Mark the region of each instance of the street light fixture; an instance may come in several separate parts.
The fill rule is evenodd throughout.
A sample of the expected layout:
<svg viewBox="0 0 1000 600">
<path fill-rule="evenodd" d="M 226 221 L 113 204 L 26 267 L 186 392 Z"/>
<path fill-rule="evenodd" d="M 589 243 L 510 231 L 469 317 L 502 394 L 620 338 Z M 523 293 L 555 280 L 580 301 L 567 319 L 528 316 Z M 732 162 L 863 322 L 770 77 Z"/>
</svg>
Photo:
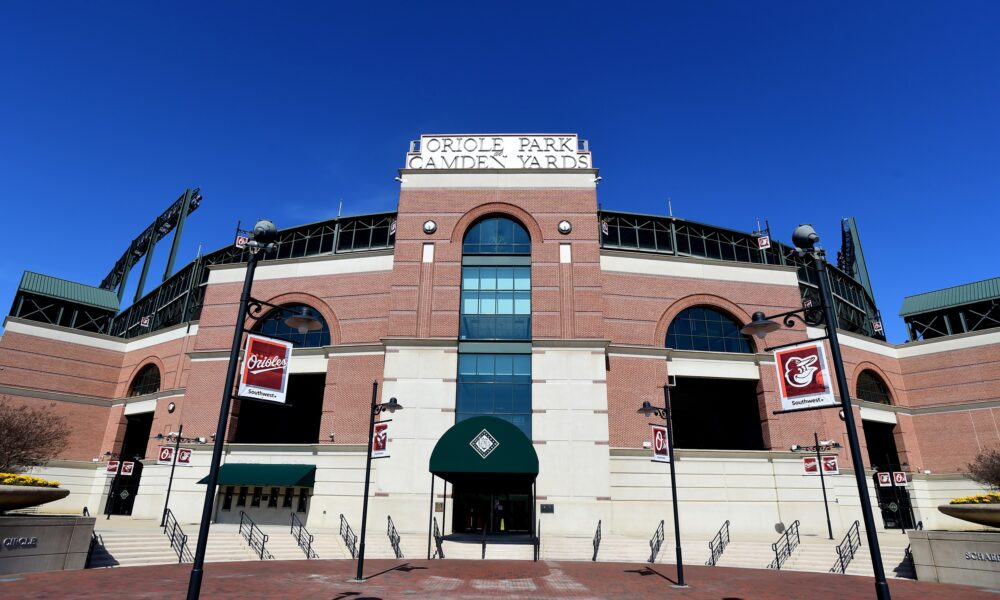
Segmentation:
<svg viewBox="0 0 1000 600">
<path fill-rule="evenodd" d="M 830 286 L 825 251 L 815 247 L 821 238 L 811 225 L 799 225 L 791 235 L 798 256 L 810 258 L 812 266 L 816 273 L 820 295 L 820 307 L 809 307 L 768 316 L 760 312 L 753 313 L 751 322 L 742 328 L 741 333 L 762 337 L 782 327 L 770 319 L 781 318 L 785 327 L 793 327 L 795 317 L 807 325 L 823 324 L 826 330 L 826 336 L 817 339 L 828 339 L 841 401 L 841 414 L 845 424 L 859 495 L 875 580 L 876 596 L 877 600 L 890 600 L 890 593 L 885 574 L 877 534 L 852 407 L 847 379 L 845 374 L 837 330 L 837 323 Z"/>
<path fill-rule="evenodd" d="M 371 404 L 366 466 L 366 471 L 363 498 L 363 508 L 357 568 L 355 581 L 364 582 L 363 570 L 365 551 L 365 543 L 369 490 L 375 417 L 383 412 L 393 413 L 404 408 L 394 396 L 387 403 L 377 404 L 377 397 L 378 383 L 373 381 Z"/>
<path fill-rule="evenodd" d="M 649 401 L 643 401 L 642 405 L 636 412 L 648 418 L 656 416 L 665 420 L 667 432 L 667 450 L 669 459 L 673 514 L 676 556 L 677 580 L 675 587 L 687 587 L 684 580 L 682 554 L 680 533 L 674 450 L 670 389 L 671 384 L 668 376 L 668 383 L 663 387 L 665 403 L 664 407 L 653 406 Z"/>
<path fill-rule="evenodd" d="M 262 219 L 256 223 L 246 244 L 249 254 L 244 282 L 239 304 L 222 398 L 214 440 L 212 458 L 206 482 L 206 490 L 198 538 L 187 594 L 187 600 L 199 600 L 204 570 L 204 562 L 211 519 L 213 511 L 221 459 L 237 367 L 248 315 L 253 320 L 259 319 L 264 307 L 292 314 L 284 322 L 297 330 L 304 326 L 307 331 L 323 327 L 314 316 L 315 325 L 309 323 L 307 315 L 279 306 L 253 298 L 251 292 L 255 270 L 261 255 L 275 250 L 277 246 L 278 230 L 271 220 Z"/>
</svg>

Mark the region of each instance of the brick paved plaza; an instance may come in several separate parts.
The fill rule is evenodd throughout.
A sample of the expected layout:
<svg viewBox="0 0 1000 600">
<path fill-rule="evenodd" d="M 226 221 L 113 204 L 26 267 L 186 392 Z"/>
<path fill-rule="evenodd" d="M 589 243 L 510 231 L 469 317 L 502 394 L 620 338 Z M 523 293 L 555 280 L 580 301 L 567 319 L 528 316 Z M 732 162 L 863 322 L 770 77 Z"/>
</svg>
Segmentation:
<svg viewBox="0 0 1000 600">
<path fill-rule="evenodd" d="M 251 598 L 337 600 L 393 599 L 398 598 L 473 599 L 477 598 L 580 599 L 671 598 L 733 600 L 802 599 L 856 599 L 873 597 L 873 584 L 870 578 L 812 573 L 689 566 L 685 572 L 690 587 L 682 590 L 671 587 L 674 570 L 671 565 L 658 565 L 574 562 L 374 560 L 365 562 L 369 580 L 362 584 L 350 582 L 357 564 L 353 561 L 318 560 L 221 563 L 207 565 L 202 599 Z M 190 572 L 190 564 L 11 575 L 0 579 L 0 597 L 7 599 L 168 599 L 183 598 Z M 910 600 L 939 598 L 956 600 L 997 599 L 999 590 L 892 579 L 890 587 L 894 600 Z"/>
</svg>

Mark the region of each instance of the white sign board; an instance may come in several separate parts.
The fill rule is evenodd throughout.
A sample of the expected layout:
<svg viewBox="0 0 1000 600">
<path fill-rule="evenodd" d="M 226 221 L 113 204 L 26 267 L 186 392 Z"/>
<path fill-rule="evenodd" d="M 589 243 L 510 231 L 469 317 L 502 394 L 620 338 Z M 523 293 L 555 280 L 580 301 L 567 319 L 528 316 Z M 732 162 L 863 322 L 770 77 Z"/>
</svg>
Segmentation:
<svg viewBox="0 0 1000 600">
<path fill-rule="evenodd" d="M 238 393 L 240 397 L 280 403 L 285 403 L 289 366 L 293 343 L 249 334 L 244 349 L 244 359 L 239 384 Z"/>
<path fill-rule="evenodd" d="M 467 135 L 422 135 L 418 147 L 407 154 L 405 168 L 427 170 L 564 169 L 592 169 L 591 152 L 579 150 L 578 134 L 471 134 Z"/>
<path fill-rule="evenodd" d="M 668 448 L 668 433 L 665 426 L 656 425 L 652 425 L 652 443 L 653 455 L 651 460 L 655 462 L 669 462 L 670 458 Z"/>
<path fill-rule="evenodd" d="M 835 475 L 839 474 L 839 464 L 837 455 L 824 455 L 821 462 L 823 475 Z M 804 474 L 815 476 L 821 474 L 817 467 L 818 463 L 816 456 L 807 456 L 803 458 Z"/>
<path fill-rule="evenodd" d="M 824 347 L 821 342 L 809 342 L 776 350 L 774 354 L 779 384 L 779 393 L 783 411 L 791 411 L 838 405 L 833 393 L 829 366 Z"/>
</svg>

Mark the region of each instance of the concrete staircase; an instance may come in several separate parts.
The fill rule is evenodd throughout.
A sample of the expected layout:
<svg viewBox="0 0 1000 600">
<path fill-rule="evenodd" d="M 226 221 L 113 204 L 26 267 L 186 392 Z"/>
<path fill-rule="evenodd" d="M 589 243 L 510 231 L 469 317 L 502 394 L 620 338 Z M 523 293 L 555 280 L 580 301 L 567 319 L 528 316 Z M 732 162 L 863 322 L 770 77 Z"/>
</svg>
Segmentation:
<svg viewBox="0 0 1000 600">
<path fill-rule="evenodd" d="M 147 527 L 132 526 L 125 528 L 100 527 L 100 523 L 95 531 L 104 543 L 95 548 L 90 564 L 91 568 L 178 563 L 178 556 L 170 546 L 169 539 L 152 520 Z M 224 562 L 250 560 L 256 558 L 245 546 L 234 528 L 230 531 L 212 529 L 206 551 L 206 562 Z M 197 540 L 197 532 L 193 525 L 189 525 L 191 530 L 186 546 L 193 556 Z"/>
</svg>

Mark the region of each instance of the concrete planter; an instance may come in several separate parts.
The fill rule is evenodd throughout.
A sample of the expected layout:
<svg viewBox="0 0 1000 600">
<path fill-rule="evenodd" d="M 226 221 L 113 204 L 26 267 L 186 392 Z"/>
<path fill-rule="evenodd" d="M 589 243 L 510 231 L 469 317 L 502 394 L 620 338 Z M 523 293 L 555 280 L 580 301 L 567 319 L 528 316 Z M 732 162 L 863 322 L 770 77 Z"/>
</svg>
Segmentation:
<svg viewBox="0 0 1000 600">
<path fill-rule="evenodd" d="M 35 506 L 57 500 L 66 497 L 70 492 L 66 489 L 46 487 L 30 486 L 0 485 L 0 513 L 7 511 Z"/>
<path fill-rule="evenodd" d="M 939 511 L 949 516 L 974 523 L 987 526 L 1000 528 L 1000 504 L 947 504 L 938 506 Z"/>
</svg>

